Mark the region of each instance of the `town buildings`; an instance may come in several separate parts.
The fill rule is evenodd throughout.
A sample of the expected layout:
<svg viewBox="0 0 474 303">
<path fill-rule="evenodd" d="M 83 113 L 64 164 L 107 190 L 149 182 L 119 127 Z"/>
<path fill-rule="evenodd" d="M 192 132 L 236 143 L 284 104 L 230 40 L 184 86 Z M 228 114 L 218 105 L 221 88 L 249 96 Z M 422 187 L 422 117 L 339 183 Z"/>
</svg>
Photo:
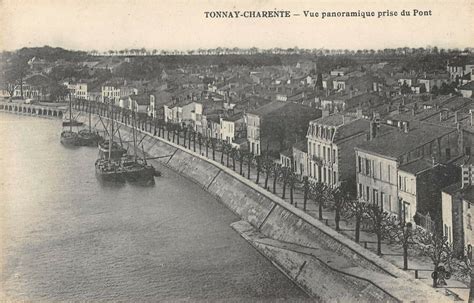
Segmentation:
<svg viewBox="0 0 474 303">
<path fill-rule="evenodd" d="M 386 132 L 390 130 L 390 127 L 382 127 L 375 124 L 375 122 L 363 119 L 360 110 L 357 115 L 335 114 L 315 120 L 310 122 L 307 133 L 308 166 L 307 171 L 310 180 L 314 182 L 320 182 L 332 187 L 337 187 L 344 181 L 349 183 L 355 186 L 355 158 L 354 147 L 376 136 L 376 132 Z"/>
<path fill-rule="evenodd" d="M 449 167 L 452 161 L 463 154 L 463 149 L 459 144 L 460 132 L 455 128 L 412 121 L 399 121 L 397 130 L 384 135 L 376 136 L 374 140 L 365 142 L 355 148 L 356 154 L 356 167 L 357 171 L 356 180 L 359 200 L 379 205 L 385 210 L 406 221 L 416 222 L 415 219 L 426 215 L 430 212 L 430 216 L 441 216 L 441 197 L 438 189 L 448 185 L 455 180 L 455 170 Z M 436 192 L 431 194 L 427 191 L 430 186 L 436 188 Z"/>
<path fill-rule="evenodd" d="M 321 110 L 291 102 L 277 101 L 273 101 L 257 109 L 246 112 L 247 135 L 250 151 L 256 155 L 260 155 L 264 151 L 273 152 L 277 154 L 281 151 L 288 148 L 294 143 L 304 139 L 308 123 L 312 120 L 321 117 Z"/>
<path fill-rule="evenodd" d="M 442 190 L 442 213 L 443 235 L 447 237 L 448 242 L 453 245 L 453 250 L 457 256 L 464 256 L 467 254 L 472 254 L 472 250 L 474 243 L 473 223 L 474 193 L 473 178 L 474 166 L 470 163 L 462 165 L 462 180 L 447 187 Z"/>
</svg>

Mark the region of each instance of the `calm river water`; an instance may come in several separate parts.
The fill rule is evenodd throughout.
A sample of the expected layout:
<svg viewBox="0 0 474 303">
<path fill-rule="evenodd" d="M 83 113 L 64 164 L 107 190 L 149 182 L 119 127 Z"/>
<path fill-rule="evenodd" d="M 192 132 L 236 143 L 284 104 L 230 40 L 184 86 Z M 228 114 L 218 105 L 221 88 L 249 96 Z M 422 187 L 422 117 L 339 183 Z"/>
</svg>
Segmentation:
<svg viewBox="0 0 474 303">
<path fill-rule="evenodd" d="M 238 218 L 198 186 L 169 170 L 160 168 L 163 174 L 153 187 L 140 187 L 127 184 L 121 187 L 102 186 L 95 177 L 94 164 L 97 154 L 96 148 L 67 149 L 59 143 L 60 121 L 0 113 L 0 237 L 0 300 L 67 301 L 96 300 L 117 301 L 304 301 L 307 296 L 228 226 Z"/>
</svg>

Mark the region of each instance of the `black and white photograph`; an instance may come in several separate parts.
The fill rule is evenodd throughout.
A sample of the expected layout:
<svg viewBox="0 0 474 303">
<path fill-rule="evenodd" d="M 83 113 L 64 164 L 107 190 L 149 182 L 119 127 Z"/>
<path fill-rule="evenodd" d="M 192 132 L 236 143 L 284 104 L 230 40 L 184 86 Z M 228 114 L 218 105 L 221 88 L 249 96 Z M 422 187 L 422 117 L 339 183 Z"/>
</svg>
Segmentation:
<svg viewBox="0 0 474 303">
<path fill-rule="evenodd" d="M 0 0 L 0 302 L 444 302 L 474 302 L 473 254 L 474 164 L 474 4 L 472 0 L 331 1 L 233 0 Z"/>
</svg>

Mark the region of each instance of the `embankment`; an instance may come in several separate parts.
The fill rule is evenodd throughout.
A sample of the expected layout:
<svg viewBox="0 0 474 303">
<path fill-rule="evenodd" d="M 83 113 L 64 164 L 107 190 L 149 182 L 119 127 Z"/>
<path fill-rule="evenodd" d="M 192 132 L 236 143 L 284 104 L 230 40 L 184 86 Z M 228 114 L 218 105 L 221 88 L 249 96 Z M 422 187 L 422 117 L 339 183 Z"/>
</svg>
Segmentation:
<svg viewBox="0 0 474 303">
<path fill-rule="evenodd" d="M 191 151 L 145 132 L 141 132 L 140 137 L 145 152 L 156 160 L 192 180 L 218 199 L 244 221 L 233 224 L 233 228 L 237 231 L 258 250 L 267 257 L 290 278 L 309 294 L 323 301 L 338 302 L 397 302 L 401 301 L 424 302 L 449 302 L 449 299 L 418 280 L 413 279 L 403 271 L 326 226 L 319 221 L 248 180 L 228 168 Z M 120 123 L 120 136 L 123 141 L 132 140 L 131 127 Z M 100 122 L 98 116 L 93 116 L 93 124 L 100 131 L 105 123 Z"/>
</svg>

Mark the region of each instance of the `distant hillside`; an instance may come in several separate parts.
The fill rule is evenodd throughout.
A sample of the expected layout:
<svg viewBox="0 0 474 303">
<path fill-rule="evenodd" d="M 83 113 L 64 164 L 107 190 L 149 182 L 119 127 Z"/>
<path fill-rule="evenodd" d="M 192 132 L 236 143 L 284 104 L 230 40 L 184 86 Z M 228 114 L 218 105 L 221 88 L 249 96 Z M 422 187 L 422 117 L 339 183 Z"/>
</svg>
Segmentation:
<svg viewBox="0 0 474 303">
<path fill-rule="evenodd" d="M 75 62 L 83 60 L 87 57 L 87 53 L 80 51 L 72 51 L 57 47 L 53 48 L 48 46 L 43 46 L 45 47 L 23 48 L 11 53 L 17 55 L 28 60 L 34 57 L 38 59 L 43 59 L 47 61 L 65 60 Z"/>
</svg>

